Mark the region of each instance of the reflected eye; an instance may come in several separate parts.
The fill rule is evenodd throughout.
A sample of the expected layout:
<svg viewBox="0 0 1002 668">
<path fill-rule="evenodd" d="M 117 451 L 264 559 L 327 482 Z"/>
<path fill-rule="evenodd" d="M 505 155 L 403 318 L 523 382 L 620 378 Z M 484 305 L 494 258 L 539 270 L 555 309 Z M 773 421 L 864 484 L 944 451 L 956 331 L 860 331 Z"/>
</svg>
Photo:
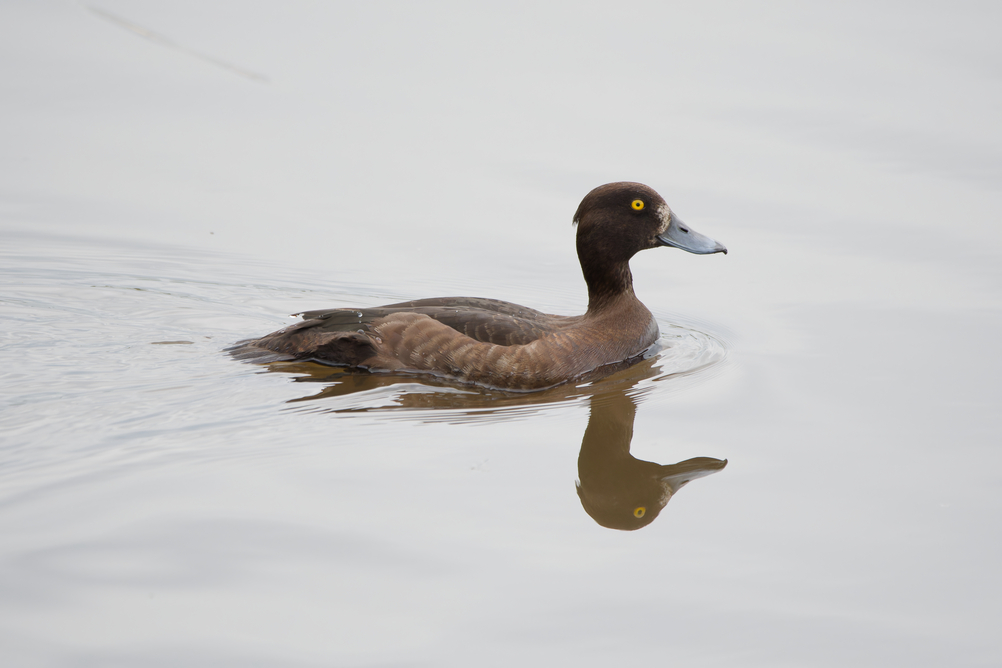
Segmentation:
<svg viewBox="0 0 1002 668">
<path fill-rule="evenodd" d="M 639 211 L 643 210 L 645 208 L 645 204 L 643 200 L 639 199 L 632 200 L 631 206 L 634 210 Z"/>
<path fill-rule="evenodd" d="M 646 508 L 642 506 L 635 508 L 633 513 L 636 518 L 642 518 L 645 514 Z M 641 207 L 643 207 L 643 203 L 640 201 Z"/>
</svg>

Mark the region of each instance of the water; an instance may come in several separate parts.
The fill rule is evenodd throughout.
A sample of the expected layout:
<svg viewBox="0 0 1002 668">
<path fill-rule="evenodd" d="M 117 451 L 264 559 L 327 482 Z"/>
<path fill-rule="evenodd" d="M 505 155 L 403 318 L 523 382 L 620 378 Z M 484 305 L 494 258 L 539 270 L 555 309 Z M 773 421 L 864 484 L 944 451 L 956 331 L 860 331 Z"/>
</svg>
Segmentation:
<svg viewBox="0 0 1002 668">
<path fill-rule="evenodd" d="M 0 191 L 0 645 L 6 666 L 602 665 L 673 661 L 702 666 L 997 665 L 1000 661 L 1000 490 L 1002 261 L 997 11 L 986 6 L 844 5 L 832 10 L 778 4 L 561 8 L 547 5 L 488 10 L 461 6 L 35 2 L 0 9 L 5 82 Z M 666 248 L 644 252 L 633 261 L 637 293 L 661 322 L 664 348 L 657 357 L 606 379 L 520 396 L 409 378 L 362 376 L 308 364 L 248 365 L 229 358 L 225 347 L 291 323 L 290 312 L 460 294 L 500 298 L 554 313 L 577 314 L 586 304 L 569 221 L 581 197 L 599 183 L 627 179 L 648 182 L 692 227 L 728 245 L 728 256 L 696 257 Z M 693 481 L 671 494 L 650 480 L 675 474 Z"/>
</svg>

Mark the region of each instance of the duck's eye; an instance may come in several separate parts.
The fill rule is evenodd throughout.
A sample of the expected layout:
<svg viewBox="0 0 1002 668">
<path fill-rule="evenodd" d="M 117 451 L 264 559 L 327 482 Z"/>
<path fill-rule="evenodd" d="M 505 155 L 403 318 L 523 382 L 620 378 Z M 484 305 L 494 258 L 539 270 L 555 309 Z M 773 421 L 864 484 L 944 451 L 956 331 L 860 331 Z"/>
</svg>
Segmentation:
<svg viewBox="0 0 1002 668">
<path fill-rule="evenodd" d="M 639 519 L 644 517 L 646 510 L 646 508 L 642 506 L 636 508 L 633 512 L 634 516 Z M 640 202 L 642 208 L 643 204 L 644 203 Z"/>
<path fill-rule="evenodd" d="M 645 204 L 643 200 L 639 199 L 632 200 L 631 206 L 634 210 L 639 211 L 643 210 L 645 208 Z"/>
</svg>

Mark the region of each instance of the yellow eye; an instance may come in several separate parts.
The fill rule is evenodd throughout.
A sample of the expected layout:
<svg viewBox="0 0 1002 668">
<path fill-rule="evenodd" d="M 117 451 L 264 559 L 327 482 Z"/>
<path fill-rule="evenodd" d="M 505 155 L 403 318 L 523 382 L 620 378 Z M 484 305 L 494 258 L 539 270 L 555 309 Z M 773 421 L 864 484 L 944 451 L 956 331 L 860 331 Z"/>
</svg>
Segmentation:
<svg viewBox="0 0 1002 668">
<path fill-rule="evenodd" d="M 639 199 L 636 199 L 632 201 L 631 205 L 634 210 L 639 211 L 643 210 L 645 208 L 645 204 L 643 200 Z"/>
<path fill-rule="evenodd" d="M 642 518 L 645 514 L 646 508 L 642 506 L 636 508 L 633 513 L 636 518 Z M 638 200 L 633 204 L 635 204 L 639 201 L 642 209 L 643 205 L 644 204 Z"/>
</svg>

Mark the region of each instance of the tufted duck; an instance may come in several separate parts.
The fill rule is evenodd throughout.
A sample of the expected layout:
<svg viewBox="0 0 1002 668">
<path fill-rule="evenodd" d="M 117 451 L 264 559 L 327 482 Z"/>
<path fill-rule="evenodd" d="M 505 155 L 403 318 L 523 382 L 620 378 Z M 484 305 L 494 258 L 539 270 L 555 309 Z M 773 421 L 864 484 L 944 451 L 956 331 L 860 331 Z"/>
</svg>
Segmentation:
<svg viewBox="0 0 1002 668">
<path fill-rule="evenodd" d="M 573 219 L 577 226 L 577 250 L 590 300 L 585 314 L 577 316 L 552 315 L 494 299 L 459 297 L 422 299 L 372 308 L 318 310 L 302 313 L 303 321 L 258 339 L 243 341 L 230 350 L 234 357 L 262 362 L 298 359 L 377 372 L 430 374 L 462 382 L 512 391 L 539 390 L 638 361 L 660 336 L 656 319 L 634 294 L 629 259 L 641 250 L 667 245 L 698 254 L 727 253 L 724 245 L 697 233 L 681 221 L 654 190 L 640 183 L 619 182 L 596 187 L 583 199 Z"/>
</svg>

